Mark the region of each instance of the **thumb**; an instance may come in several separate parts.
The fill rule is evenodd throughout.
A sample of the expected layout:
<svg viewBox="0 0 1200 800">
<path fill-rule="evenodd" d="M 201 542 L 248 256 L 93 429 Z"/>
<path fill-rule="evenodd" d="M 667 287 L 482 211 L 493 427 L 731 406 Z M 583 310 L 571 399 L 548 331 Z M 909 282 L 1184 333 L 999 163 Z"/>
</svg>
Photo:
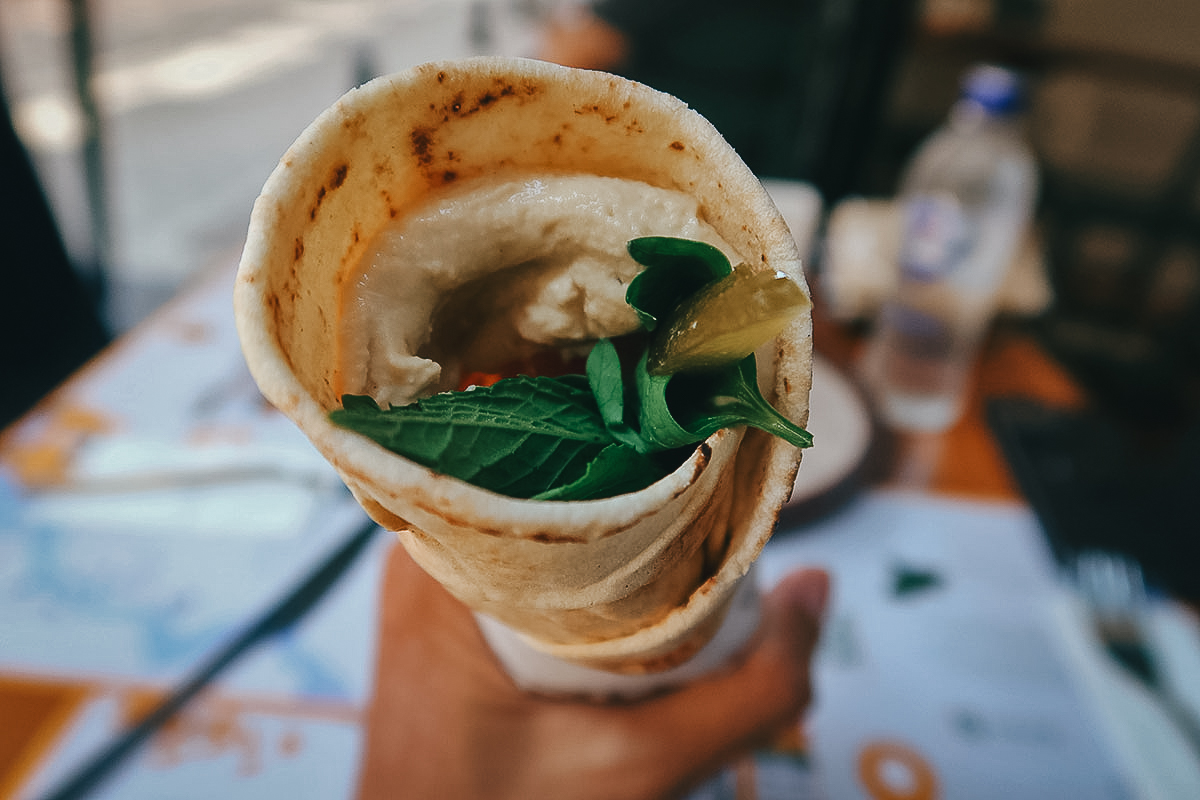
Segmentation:
<svg viewBox="0 0 1200 800">
<path fill-rule="evenodd" d="M 763 598 L 759 639 L 740 667 L 726 677 L 734 684 L 722 687 L 722 697 L 713 699 L 728 704 L 730 715 L 737 714 L 743 717 L 747 726 L 745 745 L 752 745 L 755 738 L 776 733 L 780 725 L 796 721 L 811 699 L 811 659 L 819 639 L 820 628 L 831 591 L 831 580 L 827 572 L 819 569 L 804 569 L 788 574 Z"/>
</svg>

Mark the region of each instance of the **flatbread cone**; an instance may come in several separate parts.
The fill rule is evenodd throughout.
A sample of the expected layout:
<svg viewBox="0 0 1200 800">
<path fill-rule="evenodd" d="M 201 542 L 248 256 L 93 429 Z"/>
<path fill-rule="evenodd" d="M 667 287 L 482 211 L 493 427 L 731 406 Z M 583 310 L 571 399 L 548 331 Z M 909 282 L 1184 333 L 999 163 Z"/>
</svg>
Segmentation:
<svg viewBox="0 0 1200 800">
<path fill-rule="evenodd" d="M 424 65 L 353 89 L 312 123 L 282 158 L 255 205 L 235 290 L 236 321 L 248 364 L 265 397 L 293 420 L 334 466 L 367 512 L 399 538 L 417 562 L 465 604 L 521 633 L 533 648 L 578 664 L 627 674 L 669 669 L 696 653 L 719 625 L 734 590 L 772 533 L 778 511 L 790 494 L 800 451 L 759 431 L 723 430 L 707 439 L 677 471 L 642 491 L 606 499 L 574 502 L 521 500 L 504 497 L 434 472 L 386 450 L 367 438 L 331 424 L 326 414 L 340 405 L 333 386 L 341 282 L 353 273 L 374 235 L 443 185 L 498 173 L 573 173 L 628 178 L 683 191 L 699 200 L 704 218 L 751 266 L 784 271 L 804 286 L 796 244 L 761 184 L 708 122 L 674 98 L 617 77 L 524 59 L 480 58 Z M 811 320 L 806 313 L 757 354 L 763 395 L 798 425 L 806 424 L 811 373 Z"/>
</svg>

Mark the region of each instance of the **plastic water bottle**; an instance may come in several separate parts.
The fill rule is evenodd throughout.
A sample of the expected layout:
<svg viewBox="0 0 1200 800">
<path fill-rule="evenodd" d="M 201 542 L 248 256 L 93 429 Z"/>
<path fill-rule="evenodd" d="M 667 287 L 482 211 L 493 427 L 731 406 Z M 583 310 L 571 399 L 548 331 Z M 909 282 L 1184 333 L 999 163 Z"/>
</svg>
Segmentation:
<svg viewBox="0 0 1200 800">
<path fill-rule="evenodd" d="M 899 429 L 938 431 L 952 426 L 962 413 L 963 398 L 982 338 L 991 320 L 996 294 L 1032 219 L 1037 191 L 1037 166 L 1022 129 L 1023 90 L 1016 73 L 991 65 L 972 68 L 963 79 L 962 94 L 945 123 L 922 144 L 906 170 L 900 189 L 902 228 L 898 285 L 895 295 L 885 303 L 865 359 L 866 376 L 885 422 Z"/>
</svg>

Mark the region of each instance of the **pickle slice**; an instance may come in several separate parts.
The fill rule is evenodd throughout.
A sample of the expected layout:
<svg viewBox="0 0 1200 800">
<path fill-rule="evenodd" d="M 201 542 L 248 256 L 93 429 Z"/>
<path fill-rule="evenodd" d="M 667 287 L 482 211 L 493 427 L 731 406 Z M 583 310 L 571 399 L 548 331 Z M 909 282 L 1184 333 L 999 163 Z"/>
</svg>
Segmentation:
<svg viewBox="0 0 1200 800">
<path fill-rule="evenodd" d="M 799 285 L 784 273 L 771 270 L 753 270 L 740 263 L 729 275 L 706 286 L 678 307 L 669 324 L 657 333 L 649 347 L 647 368 L 652 376 L 715 369 L 743 359 L 762 344 L 780 333 L 785 326 L 808 306 L 810 301 Z"/>
</svg>

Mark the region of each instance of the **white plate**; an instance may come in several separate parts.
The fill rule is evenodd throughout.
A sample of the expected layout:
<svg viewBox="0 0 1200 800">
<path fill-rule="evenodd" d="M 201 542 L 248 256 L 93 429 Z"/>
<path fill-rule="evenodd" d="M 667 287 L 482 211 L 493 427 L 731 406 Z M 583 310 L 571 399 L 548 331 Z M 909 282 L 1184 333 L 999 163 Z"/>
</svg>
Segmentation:
<svg viewBox="0 0 1200 800">
<path fill-rule="evenodd" d="M 813 354 L 813 382 L 810 397 L 810 416 L 807 428 L 814 438 L 814 445 L 805 451 L 788 507 L 796 506 L 821 496 L 840 486 L 862 466 L 872 443 L 873 425 L 869 411 L 860 393 L 839 369 L 821 356 Z"/>
</svg>

